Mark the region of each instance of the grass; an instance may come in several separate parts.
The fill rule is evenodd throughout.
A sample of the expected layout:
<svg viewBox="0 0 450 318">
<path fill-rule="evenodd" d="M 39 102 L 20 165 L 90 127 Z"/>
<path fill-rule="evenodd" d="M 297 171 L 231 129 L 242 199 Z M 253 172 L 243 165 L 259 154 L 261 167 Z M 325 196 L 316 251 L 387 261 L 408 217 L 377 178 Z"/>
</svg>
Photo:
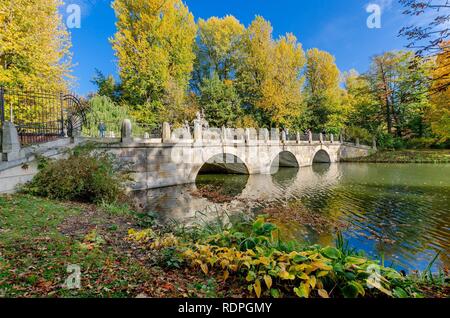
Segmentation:
<svg viewBox="0 0 450 318">
<path fill-rule="evenodd" d="M 0 297 L 134 297 L 141 295 L 152 297 L 204 297 L 212 293 L 209 289 L 205 291 L 197 286 L 211 286 L 206 278 L 198 277 L 182 270 L 176 272 L 164 270 L 156 266 L 149 266 L 150 260 L 132 249 L 123 239 L 127 234 L 128 228 L 137 226 L 138 221 L 126 208 L 107 206 L 103 209 L 93 205 L 74 203 L 66 203 L 25 195 L 0 196 Z M 79 265 L 81 269 L 81 289 L 68 289 L 64 284 L 68 277 L 67 266 L 72 264 Z"/>
<path fill-rule="evenodd" d="M 188 266 L 173 249 L 165 248 L 159 251 L 129 240 L 130 229 L 138 229 L 153 228 L 148 233 L 164 233 L 169 235 L 192 237 L 196 243 L 201 233 L 209 235 L 216 233 L 223 235 L 227 232 L 222 223 L 212 227 L 202 227 L 200 234 L 189 231 L 183 227 L 162 227 L 155 224 L 151 215 L 134 212 L 126 206 L 116 206 L 109 204 L 96 205 L 68 202 L 62 202 L 20 194 L 5 196 L 0 196 L 0 297 L 227 297 L 249 297 L 247 286 L 238 280 L 224 282 L 221 276 L 207 275 Z M 448 297 L 448 272 L 436 277 L 426 273 L 414 279 L 413 284 L 422 288 L 424 294 L 433 297 Z M 65 283 L 70 274 L 66 271 L 69 265 L 78 265 L 81 270 L 81 289 L 68 289 Z M 238 222 L 239 226 L 246 224 L 244 219 Z M 157 241 L 165 236 L 156 237 Z"/>
<path fill-rule="evenodd" d="M 404 150 L 380 151 L 370 156 L 366 157 L 353 159 L 348 159 L 344 161 L 351 162 L 359 162 L 382 163 L 450 163 L 450 149 L 428 149 L 414 150 Z"/>
</svg>

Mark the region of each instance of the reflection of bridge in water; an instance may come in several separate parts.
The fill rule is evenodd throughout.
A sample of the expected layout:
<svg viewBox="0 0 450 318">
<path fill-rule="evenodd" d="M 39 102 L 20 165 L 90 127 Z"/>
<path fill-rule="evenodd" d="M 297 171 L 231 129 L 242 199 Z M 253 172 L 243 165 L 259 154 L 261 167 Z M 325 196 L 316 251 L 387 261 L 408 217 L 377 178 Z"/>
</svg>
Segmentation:
<svg viewBox="0 0 450 318">
<path fill-rule="evenodd" d="M 135 192 L 134 198 L 144 210 L 159 212 L 163 219 L 187 220 L 194 217 L 199 213 L 203 213 L 212 218 L 220 211 L 243 212 L 253 209 L 273 204 L 282 204 L 288 201 L 298 199 L 300 193 L 312 188 L 321 187 L 332 187 L 337 184 L 341 175 L 341 165 L 331 164 L 315 164 L 315 165 L 296 169 L 292 168 L 280 169 L 275 175 L 252 175 L 239 177 L 231 175 L 224 176 L 223 182 L 217 185 L 227 187 L 226 180 L 232 179 L 228 185 L 232 190 L 227 193 L 229 198 L 226 203 L 215 203 L 208 199 L 195 194 L 201 186 L 201 181 L 196 184 L 185 185 Z"/>
</svg>

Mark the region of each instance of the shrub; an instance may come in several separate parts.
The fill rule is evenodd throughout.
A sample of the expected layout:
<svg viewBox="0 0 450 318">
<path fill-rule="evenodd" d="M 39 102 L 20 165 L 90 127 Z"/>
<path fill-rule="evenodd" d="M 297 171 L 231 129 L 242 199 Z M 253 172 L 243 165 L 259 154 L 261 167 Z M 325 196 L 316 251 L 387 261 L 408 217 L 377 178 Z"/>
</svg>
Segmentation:
<svg viewBox="0 0 450 318">
<path fill-rule="evenodd" d="M 48 161 L 40 165 L 40 169 L 36 176 L 29 183 L 24 186 L 23 191 L 35 195 L 56 199 L 100 203 L 112 203 L 117 201 L 123 197 L 123 190 L 121 186 L 123 179 L 119 173 L 115 170 L 112 158 L 106 154 L 97 154 L 93 155 L 88 151 L 83 151 L 78 148 L 71 153 L 67 159 L 56 160 Z"/>
<path fill-rule="evenodd" d="M 151 252 L 161 251 L 164 266 L 178 268 L 184 266 L 188 266 L 220 281 L 232 280 L 243 285 L 244 288 L 257 297 L 338 297 L 364 297 L 372 296 L 395 297 L 419 297 L 420 295 L 415 283 L 404 277 L 392 268 L 381 266 L 376 262 L 370 260 L 348 247 L 340 235 L 336 247 L 307 246 L 301 245 L 297 242 L 283 242 L 276 226 L 265 221 L 264 217 L 259 217 L 249 228 L 240 224 L 203 237 L 204 231 L 195 236 L 199 239 L 192 241 L 187 235 L 184 239 L 169 233 L 144 243 L 130 235 L 129 240 L 137 243 Z"/>
<path fill-rule="evenodd" d="M 378 134 L 377 139 L 378 147 L 381 149 L 392 149 L 390 150 L 397 149 L 402 149 L 406 147 L 405 141 L 402 138 L 393 136 L 391 134 L 385 133 L 382 133 Z"/>
<path fill-rule="evenodd" d="M 436 145 L 436 139 L 432 138 L 415 138 L 410 140 L 409 140 L 406 145 L 408 149 L 426 149 L 431 148 Z"/>
</svg>

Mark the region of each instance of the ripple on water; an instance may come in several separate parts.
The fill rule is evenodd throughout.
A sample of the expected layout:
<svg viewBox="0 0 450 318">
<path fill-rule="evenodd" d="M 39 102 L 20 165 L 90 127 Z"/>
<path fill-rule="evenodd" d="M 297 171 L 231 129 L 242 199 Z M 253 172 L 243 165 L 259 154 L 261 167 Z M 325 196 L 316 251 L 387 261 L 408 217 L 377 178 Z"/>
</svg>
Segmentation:
<svg viewBox="0 0 450 318">
<path fill-rule="evenodd" d="M 197 187 L 213 185 L 219 191 L 232 195 L 235 204 L 221 205 L 228 209 L 232 206 L 240 211 L 246 206 L 259 209 L 274 206 L 280 207 L 296 201 L 312 213 L 319 213 L 327 218 L 349 224 L 343 234 L 355 248 L 364 250 L 369 256 L 378 257 L 383 254 L 388 265 L 391 261 L 397 268 L 409 270 L 416 269 L 423 270 L 434 257 L 437 252 L 441 253 L 434 267 L 450 265 L 448 254 L 450 237 L 449 229 L 450 219 L 450 165 L 392 164 L 334 164 L 292 169 L 281 169 L 278 175 L 270 176 L 198 176 Z M 179 191 L 168 189 L 149 190 L 147 196 L 139 196 L 140 200 L 147 200 L 145 205 L 147 209 L 161 211 L 166 215 L 177 218 L 192 216 L 196 210 L 207 209 L 213 203 L 206 199 L 192 196 L 191 192 L 197 186 L 192 185 Z M 315 233 L 312 228 L 305 229 L 300 226 L 289 226 L 298 239 L 316 242 L 328 242 L 335 233 Z"/>
</svg>

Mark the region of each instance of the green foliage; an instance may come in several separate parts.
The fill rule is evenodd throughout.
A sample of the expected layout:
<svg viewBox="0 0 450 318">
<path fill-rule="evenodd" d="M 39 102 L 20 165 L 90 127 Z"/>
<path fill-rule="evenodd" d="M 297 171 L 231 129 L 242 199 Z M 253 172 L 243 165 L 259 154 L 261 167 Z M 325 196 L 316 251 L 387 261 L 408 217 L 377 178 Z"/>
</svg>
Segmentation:
<svg viewBox="0 0 450 318">
<path fill-rule="evenodd" d="M 176 247 L 167 247 L 163 249 L 162 249 L 161 253 L 162 257 L 162 264 L 164 267 L 174 269 L 172 268 L 179 269 L 180 269 L 184 262 L 184 260 L 181 254 Z"/>
<path fill-rule="evenodd" d="M 23 191 L 32 194 L 57 199 L 101 203 L 101 202 L 110 203 L 115 202 L 122 197 L 122 185 L 123 179 L 115 169 L 113 159 L 108 155 L 99 153 L 91 154 L 87 151 L 75 151 L 66 159 L 62 159 L 48 162 L 37 174 L 32 181 L 24 186 Z"/>
<path fill-rule="evenodd" d="M 193 229 L 200 232 L 193 241 L 191 236 L 176 237 L 171 234 L 166 234 L 155 239 L 150 245 L 151 250 L 161 250 L 163 257 L 170 266 L 189 266 L 217 279 L 225 281 L 230 279 L 244 285 L 251 294 L 257 297 L 281 297 L 285 296 L 310 297 L 345 297 L 349 298 L 374 296 L 403 297 L 420 297 L 416 284 L 405 278 L 393 269 L 382 266 L 349 248 L 342 235 L 338 235 L 336 247 L 302 246 L 294 242 L 283 242 L 276 226 L 265 221 L 264 217 L 259 217 L 250 225 L 239 223 L 229 228 L 221 221 L 207 230 Z"/>
<path fill-rule="evenodd" d="M 106 76 L 100 71 L 96 69 L 96 76 L 90 81 L 97 86 L 97 94 L 101 96 L 105 96 L 113 101 L 118 102 L 121 94 L 120 90 L 121 90 L 120 84 L 117 84 L 113 76 L 112 75 Z"/>
<path fill-rule="evenodd" d="M 116 25 L 117 31 L 111 41 L 118 61 L 123 97 L 132 107 L 156 107 L 158 103 L 164 105 L 167 116 L 176 116 L 182 108 L 193 67 L 195 57 L 194 46 L 197 29 L 193 16 L 181 0 L 128 1 L 124 0 L 115 0 L 112 5 L 117 17 Z"/>
<path fill-rule="evenodd" d="M 200 96 L 199 101 L 200 105 L 205 111 L 206 118 L 213 127 L 221 127 L 223 126 L 234 127 L 237 120 L 242 112 L 240 99 L 232 82 L 230 81 L 221 81 L 218 75 L 214 73 L 211 79 L 205 78 L 201 84 L 200 89 Z"/>
<path fill-rule="evenodd" d="M 111 203 L 106 201 L 101 201 L 100 206 L 101 209 L 105 212 L 110 215 L 117 216 L 124 216 L 131 215 L 134 213 L 132 209 L 128 203 L 115 202 Z"/>
<path fill-rule="evenodd" d="M 86 115 L 86 120 L 89 125 L 83 127 L 83 134 L 89 136 L 98 136 L 99 132 L 98 129 L 98 125 L 100 122 L 104 122 L 106 127 L 106 132 L 114 132 L 116 136 L 120 136 L 120 129 L 123 120 L 131 117 L 126 106 L 117 104 L 110 98 L 106 96 L 96 95 L 90 99 L 89 104 L 90 104 L 90 108 Z"/>
</svg>

